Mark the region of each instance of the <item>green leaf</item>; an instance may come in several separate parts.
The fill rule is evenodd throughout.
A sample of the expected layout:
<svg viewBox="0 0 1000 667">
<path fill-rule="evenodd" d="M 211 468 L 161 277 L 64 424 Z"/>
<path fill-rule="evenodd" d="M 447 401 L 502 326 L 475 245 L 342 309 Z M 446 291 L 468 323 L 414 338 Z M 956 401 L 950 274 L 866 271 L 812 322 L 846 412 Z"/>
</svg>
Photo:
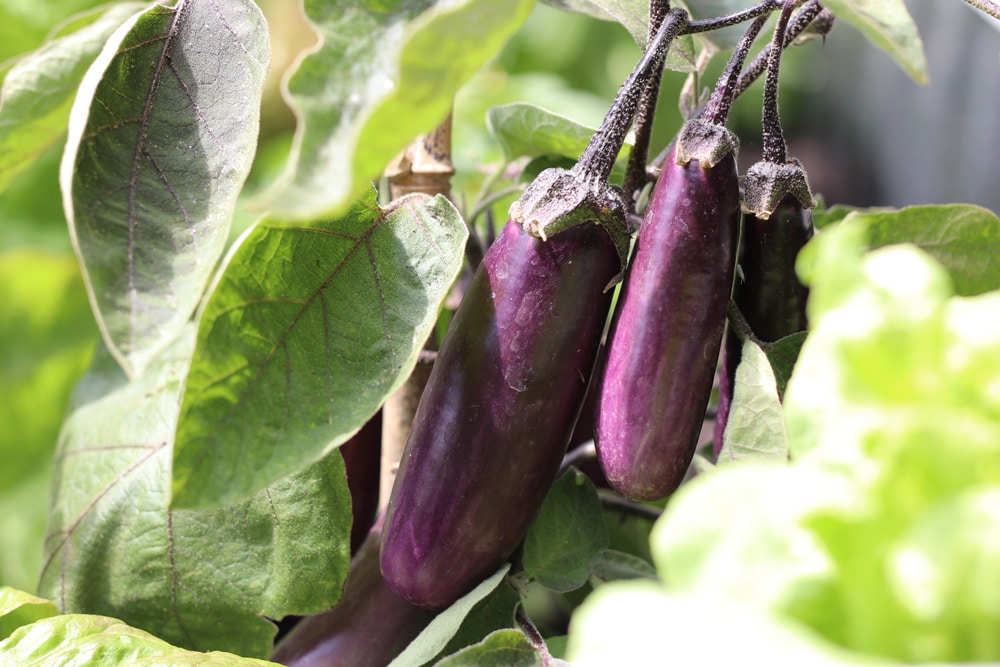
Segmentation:
<svg viewBox="0 0 1000 667">
<path fill-rule="evenodd" d="M 38 620 L 58 614 L 58 610 L 52 602 L 3 585 L 0 589 L 0 640 L 5 639 L 15 630 L 22 626 L 30 624 Z"/>
<path fill-rule="evenodd" d="M 249 231 L 232 254 L 201 315 L 197 348 L 186 383 L 174 457 L 174 507 L 216 506 L 246 497 L 279 478 L 320 459 L 356 432 L 406 379 L 434 325 L 441 304 L 461 268 L 467 230 L 457 211 L 445 197 L 412 196 L 397 201 L 384 210 L 377 208 L 373 188 L 366 199 L 356 203 L 342 218 L 293 226 L 284 222 L 264 221 Z"/>
<path fill-rule="evenodd" d="M 510 585 L 504 582 L 485 598 L 476 604 L 463 621 L 459 629 L 439 654 L 448 655 L 477 642 L 494 631 L 515 627 L 514 614 L 521 601 L 518 592 Z"/>
<path fill-rule="evenodd" d="M 226 242 L 236 200 L 251 165 L 257 137 L 261 91 L 269 60 L 268 31 L 261 12 L 251 0 L 234 0 L 222 4 L 197 0 L 180 0 L 173 9 L 156 4 L 117 29 L 85 75 L 71 111 L 68 136 L 60 173 L 64 204 L 74 244 L 82 264 L 92 306 L 108 348 L 129 376 L 138 376 L 153 357 L 177 336 L 198 304 Z"/>
<path fill-rule="evenodd" d="M 611 549 L 606 549 L 600 552 L 590 571 L 590 583 L 595 586 L 613 581 L 629 579 L 656 579 L 654 567 L 647 561 L 632 554 Z"/>
<path fill-rule="evenodd" d="M 511 162 L 521 157 L 560 156 L 576 159 L 583 153 L 595 131 L 568 118 L 534 105 L 525 103 L 514 103 L 491 108 L 487 113 L 487 128 L 500 146 L 505 162 Z"/>
<path fill-rule="evenodd" d="M 544 3 L 561 10 L 587 15 L 600 20 L 618 22 L 628 31 L 639 46 L 643 47 L 647 43 L 649 19 L 649 0 L 543 0 Z"/>
<path fill-rule="evenodd" d="M 869 209 L 855 210 L 845 217 L 842 224 L 866 224 L 870 234 L 870 247 L 874 248 L 903 243 L 913 244 L 925 251 L 947 269 L 953 282 L 956 295 L 971 296 L 1000 288 L 1000 220 L 995 213 L 979 206 L 967 204 L 909 206 L 897 211 L 882 209 Z"/>
<path fill-rule="evenodd" d="M 418 135 L 431 130 L 447 117 L 457 90 L 500 50 L 527 18 L 534 0 L 457 0 L 450 2 L 383 0 L 366 9 L 349 0 L 328 1 L 305 0 L 305 13 L 322 39 L 318 47 L 302 59 L 287 85 L 287 98 L 299 120 L 288 171 L 273 206 L 279 215 L 300 220 L 338 213 L 363 194 L 385 165 Z"/>
<path fill-rule="evenodd" d="M 748 339 L 743 343 L 740 362 L 736 372 L 733 401 L 723 440 L 724 444 L 717 461 L 719 465 L 750 461 L 785 464 L 788 459 L 788 442 L 774 373 L 767 356 L 757 344 Z"/>
<path fill-rule="evenodd" d="M 198 653 L 177 648 L 151 634 L 129 626 L 114 618 L 95 615 L 72 614 L 50 617 L 20 628 L 0 644 L 0 663 L 14 665 L 90 665 L 143 667 L 156 665 L 213 667 L 278 666 L 274 663 L 221 652 Z"/>
<path fill-rule="evenodd" d="M 459 630 L 464 621 L 474 607 L 494 591 L 502 582 L 510 568 L 510 563 L 505 563 L 500 569 L 435 617 L 431 622 L 411 644 L 391 662 L 389 667 L 417 667 L 430 661 L 444 649 Z"/>
<path fill-rule="evenodd" d="M 555 482 L 525 537 L 523 559 L 525 572 L 547 588 L 559 592 L 568 592 L 584 585 L 601 552 L 608 547 L 608 534 L 603 521 L 603 511 L 595 487 L 584 474 L 572 468 Z"/>
<path fill-rule="evenodd" d="M 38 457 L 39 467 L 45 467 L 22 479 L 19 483 L 0 488 L 0 533 L 3 537 L 3 548 L 0 552 L 0 583 L 25 590 L 36 590 L 42 563 L 47 516 L 47 505 L 51 486 L 50 457 Z"/>
<path fill-rule="evenodd" d="M 128 2 L 91 12 L 76 31 L 54 38 L 37 50 L 18 61 L 7 73 L 0 91 L 0 192 L 4 191 L 15 177 L 24 171 L 65 133 L 74 94 L 85 72 L 113 32 L 128 18 L 143 8 L 145 3 Z"/>
<path fill-rule="evenodd" d="M 782 398 L 804 342 L 807 336 L 807 332 L 797 332 L 772 343 L 764 343 L 763 349 L 773 370 L 778 396 Z"/>
<path fill-rule="evenodd" d="M 574 613 L 571 621 L 567 659 L 575 667 L 606 667 L 610 665 L 636 665 L 659 664 L 681 664 L 692 667 L 711 667 L 730 664 L 806 665 L 820 667 L 873 664 L 871 660 L 863 656 L 848 654 L 821 640 L 807 630 L 774 614 L 763 613 L 751 605 L 691 595 L 667 595 L 658 585 L 648 582 L 622 582 L 603 587 L 589 597 Z"/>
<path fill-rule="evenodd" d="M 266 618 L 320 612 L 338 600 L 347 570 L 351 511 L 342 458 L 336 453 L 299 473 L 280 480 L 240 504 L 212 511 L 168 510 L 171 447 L 183 380 L 194 342 L 193 326 L 137 380 L 129 382 L 109 355 L 102 355 L 80 384 L 62 433 L 57 457 L 41 590 L 64 611 L 113 615 L 177 645 L 196 650 L 225 650 L 252 656 L 268 655 L 276 628 Z"/>
<path fill-rule="evenodd" d="M 909 13 L 903 0 L 829 0 L 823 4 L 832 11 L 836 16 L 857 28 L 876 46 L 887 52 L 908 75 L 921 85 L 927 85 L 929 80 L 923 46 L 918 30 Z"/>
<path fill-rule="evenodd" d="M 540 656 L 520 630 L 509 629 L 494 632 L 478 643 L 467 647 L 435 663 L 435 667 L 542 667 L 543 663 Z"/>
</svg>

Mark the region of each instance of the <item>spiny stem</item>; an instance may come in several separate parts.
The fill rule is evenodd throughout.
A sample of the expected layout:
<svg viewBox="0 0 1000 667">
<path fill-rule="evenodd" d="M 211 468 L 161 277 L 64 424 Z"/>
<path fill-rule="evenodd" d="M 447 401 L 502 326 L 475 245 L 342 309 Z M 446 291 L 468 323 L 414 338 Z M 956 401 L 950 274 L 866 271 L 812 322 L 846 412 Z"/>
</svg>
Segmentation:
<svg viewBox="0 0 1000 667">
<path fill-rule="evenodd" d="M 635 213 L 635 195 L 646 183 L 646 166 L 662 72 L 657 71 L 649 78 L 639 100 L 634 123 L 635 141 L 629 155 L 629 159 L 623 184 L 626 202 L 630 213 Z M 648 41 L 652 41 L 662 25 L 669 10 L 669 0 L 652 0 L 650 4 Z"/>
<path fill-rule="evenodd" d="M 964 0 L 970 5 L 999 20 L 1000 20 L 1000 4 L 996 3 L 991 0 Z"/>
<path fill-rule="evenodd" d="M 826 34 L 832 26 L 833 20 L 833 14 L 821 6 L 818 0 L 808 0 L 795 15 L 785 31 L 782 48 L 786 48 L 809 26 L 815 23 L 823 25 L 822 34 Z M 759 53 L 740 75 L 734 95 L 739 98 L 765 70 L 773 47 L 769 45 Z"/>
<path fill-rule="evenodd" d="M 698 21 L 691 21 L 681 34 L 691 34 L 711 31 L 736 25 L 763 15 L 768 15 L 781 6 L 781 0 L 763 0 L 757 4 L 743 11 L 717 18 Z"/>
<path fill-rule="evenodd" d="M 787 149 L 780 121 L 778 97 L 780 66 L 784 36 L 791 14 L 798 0 L 786 0 L 778 18 L 770 48 L 763 100 L 763 139 L 762 156 L 765 161 L 783 164 L 787 161 Z"/>
<path fill-rule="evenodd" d="M 672 41 L 688 23 L 688 14 L 683 10 L 675 9 L 670 11 L 642 58 L 621 88 L 610 110 L 578 162 L 573 168 L 573 172 L 604 182 L 610 176 L 615 160 L 634 117 L 645 82 L 655 70 L 662 67 L 667 49 Z"/>
<path fill-rule="evenodd" d="M 725 125 L 733 100 L 739 74 L 748 55 L 752 44 L 768 19 L 768 14 L 757 17 L 749 27 L 732 55 L 722 76 L 706 107 L 703 118 L 706 122 L 718 125 Z"/>
</svg>

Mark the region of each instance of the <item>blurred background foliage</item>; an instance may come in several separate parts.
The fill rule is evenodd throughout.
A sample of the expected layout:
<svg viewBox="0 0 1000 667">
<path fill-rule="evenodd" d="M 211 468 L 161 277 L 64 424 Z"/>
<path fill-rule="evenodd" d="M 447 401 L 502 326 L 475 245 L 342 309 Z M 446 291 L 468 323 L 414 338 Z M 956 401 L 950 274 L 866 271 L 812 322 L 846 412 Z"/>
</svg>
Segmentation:
<svg viewBox="0 0 1000 667">
<path fill-rule="evenodd" d="M 993 25 L 956 1 L 910 4 L 927 48 L 931 85 L 919 88 L 888 59 L 847 26 L 838 26 L 824 43 L 816 41 L 790 52 L 784 62 L 781 95 L 782 113 L 791 152 L 806 164 L 814 189 L 829 203 L 896 206 L 957 201 L 977 203 L 1000 213 L 1000 141 L 997 31 Z M 68 396 L 89 361 L 98 337 L 66 231 L 57 179 L 61 146 L 55 147 L 0 195 L 0 462 L 0 582 L 34 592 L 40 568 L 50 462 Z M 454 199 L 468 212 L 483 182 L 502 160 L 485 126 L 485 113 L 491 106 L 518 101 L 532 102 L 591 126 L 598 126 L 616 92 L 641 53 L 622 26 L 558 11 L 540 3 L 524 28 L 494 62 L 469 83 L 454 102 Z M 234 236 L 256 217 L 253 199 L 282 170 L 296 121 L 281 97 L 280 80 L 298 55 L 316 41 L 293 0 L 258 0 L 270 23 L 273 50 L 272 67 L 264 97 L 259 151 L 234 228 Z M 53 29 L 75 13 L 101 3 L 90 0 L 0 0 L 0 77 L 18 55 L 35 49 Z M 760 81 L 734 105 L 730 126 L 742 139 L 741 162 L 746 168 L 760 153 Z M 686 76 L 669 71 L 664 78 L 651 151 L 653 155 L 667 144 L 682 122 L 677 101 Z M 718 55 L 703 80 L 712 86 L 726 59 Z M 512 198 L 499 200 L 492 209 L 499 225 Z"/>
</svg>

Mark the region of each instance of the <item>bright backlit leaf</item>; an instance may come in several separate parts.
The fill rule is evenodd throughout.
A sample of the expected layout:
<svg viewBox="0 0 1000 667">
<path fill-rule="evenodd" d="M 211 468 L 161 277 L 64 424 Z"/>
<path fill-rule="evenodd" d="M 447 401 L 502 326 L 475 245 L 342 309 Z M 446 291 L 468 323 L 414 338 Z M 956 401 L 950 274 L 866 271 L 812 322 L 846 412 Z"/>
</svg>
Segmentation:
<svg viewBox="0 0 1000 667">
<path fill-rule="evenodd" d="M 194 311 L 226 243 L 236 200 L 251 165 L 256 145 L 262 87 L 269 60 L 268 32 L 261 13 L 252 0 L 179 0 L 173 8 L 157 4 L 132 18 L 115 31 L 85 75 L 72 108 L 60 175 L 64 207 L 75 247 L 82 265 L 92 306 L 108 348 L 129 376 L 139 376 L 148 362 L 177 336 Z"/>
<path fill-rule="evenodd" d="M 320 44 L 302 59 L 287 84 L 287 97 L 299 120 L 289 167 L 272 207 L 280 216 L 300 220 L 340 213 L 368 188 L 389 162 L 418 135 L 430 131 L 447 117 L 457 90 L 490 60 L 526 20 L 534 0 L 385 0 L 362 7 L 352 0 L 305 0 L 305 14 L 321 38 Z"/>
<path fill-rule="evenodd" d="M 827 0 L 824 4 L 839 18 L 852 25 L 859 30 L 876 46 L 888 53 L 905 72 L 919 84 L 926 85 L 929 81 L 923 46 L 917 28 L 903 0 Z"/>
<path fill-rule="evenodd" d="M 750 339 L 743 343 L 740 362 L 736 372 L 734 395 L 723 441 L 724 445 L 717 460 L 720 465 L 744 461 L 753 461 L 783 463 L 788 461 L 788 446 L 781 405 L 778 394 L 775 376 L 768 358 L 760 347 Z"/>
</svg>

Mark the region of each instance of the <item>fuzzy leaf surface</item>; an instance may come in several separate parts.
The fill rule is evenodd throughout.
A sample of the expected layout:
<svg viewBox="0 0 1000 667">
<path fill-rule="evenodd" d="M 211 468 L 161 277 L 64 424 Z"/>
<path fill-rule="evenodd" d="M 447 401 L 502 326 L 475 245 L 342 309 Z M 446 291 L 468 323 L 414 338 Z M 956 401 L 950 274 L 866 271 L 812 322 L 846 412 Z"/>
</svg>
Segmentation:
<svg viewBox="0 0 1000 667">
<path fill-rule="evenodd" d="M 74 94 L 88 67 L 102 49 L 105 42 L 122 23 L 146 5 L 138 2 L 126 2 L 95 12 L 75 31 L 54 38 L 13 65 L 4 78 L 0 96 L 0 192 L 4 191 L 13 179 L 24 171 L 65 133 Z"/>
<path fill-rule="evenodd" d="M 520 630 L 506 629 L 491 633 L 480 642 L 469 646 L 437 662 L 435 667 L 540 667 L 544 665 L 540 656 Z"/>
<path fill-rule="evenodd" d="M 788 459 L 788 440 L 774 372 L 768 358 L 760 347 L 750 339 L 743 343 L 740 363 L 736 371 L 734 395 L 724 437 L 724 444 L 717 461 L 720 465 L 746 461 L 785 463 Z"/>
<path fill-rule="evenodd" d="M 194 343 L 193 326 L 137 380 L 128 381 L 108 354 L 101 355 L 79 385 L 61 435 L 57 453 L 44 567 L 39 590 L 65 612 L 109 615 L 154 633 L 166 641 L 193 650 L 223 650 L 250 656 L 267 656 L 276 628 L 267 618 L 318 612 L 337 601 L 347 572 L 351 518 L 350 501 L 342 458 L 336 453 L 303 471 L 276 482 L 242 503 L 211 511 L 169 510 L 170 454 L 182 384 Z"/>
<path fill-rule="evenodd" d="M 547 588 L 559 592 L 566 592 L 577 589 L 586 583 L 592 568 L 602 551 L 608 547 L 608 534 L 604 524 L 602 507 L 594 486 L 585 475 L 575 469 L 571 469 L 555 482 L 525 537 L 523 561 L 525 572 Z"/>
<path fill-rule="evenodd" d="M 199 653 L 178 648 L 147 632 L 127 625 L 117 619 L 98 615 L 70 614 L 50 617 L 20 628 L 10 637 L 0 643 L 0 663 L 14 665 L 101 665 L 105 667 L 152 667 L 157 666 L 190 667 L 277 667 L 275 663 L 243 657 L 225 652 Z"/>
<path fill-rule="evenodd" d="M 299 119 L 288 171 L 276 194 L 271 208 L 288 219 L 303 220 L 340 213 L 355 199 L 361 196 L 390 160 L 420 134 L 433 130 L 449 114 L 456 91 L 493 57 L 526 20 L 534 0 L 385 0 L 362 7 L 354 0 L 305 0 L 305 14 L 322 40 L 315 50 L 303 57 L 287 84 L 286 97 Z"/>
<path fill-rule="evenodd" d="M 374 189 L 340 218 L 299 225 L 270 220 L 259 223 L 242 238 L 201 314 L 196 350 L 186 384 L 174 456 L 174 507 L 216 506 L 242 499 L 278 479 L 320 459 L 362 427 L 384 401 L 408 376 L 436 321 L 440 306 L 462 265 L 467 229 L 456 209 L 443 197 L 413 196 L 398 200 L 385 210 L 376 206 Z"/>
<path fill-rule="evenodd" d="M 181 0 L 173 7 L 155 5 L 132 18 L 115 31 L 85 75 L 70 114 L 68 136 L 60 171 L 63 202 L 74 246 L 82 264 L 92 306 L 108 348 L 129 376 L 138 376 L 151 359 L 177 336 L 195 309 L 224 248 L 236 200 L 251 165 L 256 146 L 262 88 L 269 60 L 268 30 L 260 11 L 251 0 Z"/>
<path fill-rule="evenodd" d="M 832 11 L 838 19 L 842 19 L 859 30 L 877 47 L 883 50 L 913 79 L 921 85 L 927 85 L 929 79 L 922 41 L 917 28 L 903 0 L 829 0 L 823 4 Z"/>
</svg>

